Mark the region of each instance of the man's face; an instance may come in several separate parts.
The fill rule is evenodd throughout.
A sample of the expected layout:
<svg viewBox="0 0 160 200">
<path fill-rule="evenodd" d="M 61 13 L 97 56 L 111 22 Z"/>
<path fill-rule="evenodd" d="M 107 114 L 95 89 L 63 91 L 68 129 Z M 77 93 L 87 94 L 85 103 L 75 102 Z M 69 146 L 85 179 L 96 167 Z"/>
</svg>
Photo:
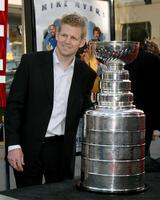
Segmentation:
<svg viewBox="0 0 160 200">
<path fill-rule="evenodd" d="M 85 39 L 82 39 L 81 37 L 82 31 L 80 27 L 74 27 L 67 24 L 63 24 L 61 28 L 61 30 L 57 35 L 57 49 L 59 53 L 62 56 L 68 57 L 69 56 L 74 56 L 79 48 L 83 46 L 85 43 Z"/>
<path fill-rule="evenodd" d="M 56 30 L 55 26 L 51 25 L 50 28 L 50 32 L 52 36 L 55 36 L 56 34 Z"/>
<path fill-rule="evenodd" d="M 99 40 L 100 36 L 100 35 L 99 31 L 95 30 L 93 35 L 94 37 L 94 39 Z"/>
</svg>

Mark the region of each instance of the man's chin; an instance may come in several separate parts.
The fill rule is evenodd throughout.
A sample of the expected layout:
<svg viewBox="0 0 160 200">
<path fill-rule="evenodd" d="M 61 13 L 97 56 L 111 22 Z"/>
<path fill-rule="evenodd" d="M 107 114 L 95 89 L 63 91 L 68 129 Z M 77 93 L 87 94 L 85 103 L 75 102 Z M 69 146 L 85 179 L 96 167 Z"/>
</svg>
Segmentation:
<svg viewBox="0 0 160 200">
<path fill-rule="evenodd" d="M 74 53 L 70 51 L 72 50 L 70 49 L 66 48 L 68 49 L 63 49 L 61 52 L 62 54 L 67 56 L 68 54 L 68 56 L 73 54 Z"/>
</svg>

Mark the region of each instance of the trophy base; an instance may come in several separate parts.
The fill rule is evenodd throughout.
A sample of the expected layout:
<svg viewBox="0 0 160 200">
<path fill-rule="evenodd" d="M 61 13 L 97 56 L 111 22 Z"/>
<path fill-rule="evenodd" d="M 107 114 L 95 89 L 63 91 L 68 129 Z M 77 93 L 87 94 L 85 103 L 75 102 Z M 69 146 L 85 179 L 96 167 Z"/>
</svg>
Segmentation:
<svg viewBox="0 0 160 200">
<path fill-rule="evenodd" d="M 78 181 L 76 184 L 76 187 L 78 190 L 90 192 L 100 193 L 109 194 L 134 194 L 146 191 L 147 189 L 148 191 L 149 186 L 146 184 L 145 183 L 144 187 L 133 189 L 115 189 L 117 190 L 110 189 L 102 189 L 93 187 L 83 186 L 84 185 L 80 182 L 82 181 Z"/>
</svg>

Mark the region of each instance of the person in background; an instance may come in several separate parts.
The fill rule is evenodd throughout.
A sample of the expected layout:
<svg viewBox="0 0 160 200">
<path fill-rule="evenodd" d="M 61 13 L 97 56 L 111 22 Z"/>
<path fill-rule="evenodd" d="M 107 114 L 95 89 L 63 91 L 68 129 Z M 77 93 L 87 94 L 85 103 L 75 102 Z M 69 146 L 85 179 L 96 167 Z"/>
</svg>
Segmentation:
<svg viewBox="0 0 160 200">
<path fill-rule="evenodd" d="M 44 50 L 50 50 L 55 48 L 57 44 L 56 35 L 56 26 L 53 24 L 52 23 L 49 27 L 49 31 L 44 35 Z"/>
<path fill-rule="evenodd" d="M 93 38 L 90 40 L 95 41 L 101 41 L 101 37 L 102 33 L 99 27 L 95 26 L 93 29 Z"/>
<path fill-rule="evenodd" d="M 98 61 L 93 54 L 93 51 L 91 51 L 91 47 L 89 47 L 89 44 L 88 46 L 86 42 L 85 45 L 83 47 L 79 48 L 79 50 L 77 52 L 76 57 L 80 59 L 90 66 L 97 74 L 97 76 L 94 83 L 92 90 L 92 95 L 91 93 L 92 98 L 91 98 L 94 103 L 96 102 L 96 96 L 99 91 L 100 75 L 99 73 L 98 75 L 98 67 L 99 63 Z"/>
<path fill-rule="evenodd" d="M 76 54 L 76 57 L 83 61 L 87 64 L 89 65 L 90 58 L 90 54 L 89 49 L 87 43 L 85 43 L 83 47 L 79 48 Z"/>
<path fill-rule="evenodd" d="M 159 104 L 160 100 L 159 93 L 157 90 L 158 84 L 159 86 L 160 63 L 160 57 L 154 54 L 150 53 L 146 50 L 145 42 L 145 38 L 147 38 L 147 34 L 145 29 L 136 29 L 130 32 L 130 40 L 133 41 L 139 41 L 140 43 L 140 47 L 138 55 L 136 59 L 130 64 L 125 66 L 125 67 L 129 72 L 131 83 L 131 89 L 134 95 L 134 103 L 136 107 L 144 111 L 146 118 L 145 151 L 145 155 L 149 157 L 150 144 L 152 139 L 152 135 L 154 130 L 160 130 L 160 124 L 159 120 L 160 106 Z"/>
<path fill-rule="evenodd" d="M 62 17 L 59 31 L 57 34 L 57 45 L 54 50 L 50 51 L 31 53 L 23 55 L 13 81 L 7 101 L 5 116 L 5 125 L 6 145 L 8 149 L 8 153 L 7 158 L 9 163 L 14 170 L 17 187 L 22 187 L 41 184 L 43 174 L 46 183 L 51 183 L 74 177 L 74 170 L 76 143 L 76 136 L 79 120 L 85 111 L 93 105 L 90 98 L 91 92 L 96 74 L 89 66 L 75 57 L 77 50 L 85 44 L 86 38 L 86 25 L 83 17 L 74 13 L 66 15 Z"/>
<path fill-rule="evenodd" d="M 89 45 L 90 49 L 89 47 L 90 53 L 90 65 L 93 70 L 94 68 L 94 72 L 95 70 L 100 78 L 101 77 L 102 71 L 102 67 L 99 61 L 96 59 L 95 58 L 94 54 L 92 50 L 92 43 L 95 42 L 100 42 L 101 40 L 102 33 L 100 28 L 96 26 L 93 28 L 93 38 L 89 41 Z M 95 91 L 96 93 L 97 88 Z"/>
</svg>

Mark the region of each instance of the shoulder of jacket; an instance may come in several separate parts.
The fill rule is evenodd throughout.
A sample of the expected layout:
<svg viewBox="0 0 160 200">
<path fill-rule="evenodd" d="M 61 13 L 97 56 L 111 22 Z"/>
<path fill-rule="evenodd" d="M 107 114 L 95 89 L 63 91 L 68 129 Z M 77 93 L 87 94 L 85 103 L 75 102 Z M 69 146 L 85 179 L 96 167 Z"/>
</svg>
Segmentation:
<svg viewBox="0 0 160 200">
<path fill-rule="evenodd" d="M 41 56 L 39 57 L 51 54 L 53 54 L 53 51 L 38 51 L 36 52 L 32 52 L 24 54 L 23 54 L 22 58 L 23 57 L 29 58 L 27 57 L 31 58 L 29 57 L 35 58 L 33 57 L 37 57 Z"/>
<path fill-rule="evenodd" d="M 82 68 L 85 73 L 86 71 L 86 73 L 91 75 L 92 74 L 95 78 L 97 75 L 97 74 L 89 65 L 82 61 L 78 58 L 76 58 L 76 62 L 79 66 L 80 67 Z"/>
</svg>

